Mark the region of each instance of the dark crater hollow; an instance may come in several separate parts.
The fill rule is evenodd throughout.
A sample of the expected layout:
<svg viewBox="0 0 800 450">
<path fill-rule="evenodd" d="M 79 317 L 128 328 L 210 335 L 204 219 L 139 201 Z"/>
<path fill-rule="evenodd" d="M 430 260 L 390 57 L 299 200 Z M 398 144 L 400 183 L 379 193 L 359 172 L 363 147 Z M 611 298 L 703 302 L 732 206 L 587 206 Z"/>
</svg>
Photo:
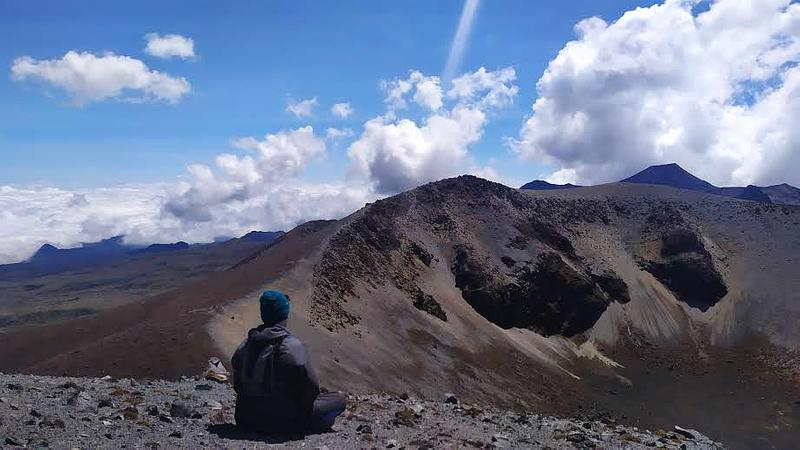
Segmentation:
<svg viewBox="0 0 800 450">
<path fill-rule="evenodd" d="M 527 264 L 514 272 L 512 276 L 505 278 L 488 263 L 477 256 L 470 247 L 459 245 L 454 248 L 454 260 L 452 268 L 456 283 L 466 301 L 480 314 L 488 320 L 503 328 L 528 328 L 546 335 L 558 334 L 569 337 L 587 330 L 593 326 L 612 300 L 617 297 L 624 301 L 627 296 L 627 288 L 622 280 L 610 274 L 603 277 L 619 280 L 607 283 L 615 290 L 615 295 L 610 295 L 593 278 L 578 271 L 565 262 L 559 254 L 552 252 L 542 253 L 534 264 Z"/>
<path fill-rule="evenodd" d="M 640 265 L 674 293 L 677 298 L 690 306 L 706 311 L 715 304 L 727 294 L 727 288 L 722 277 L 715 267 L 711 256 L 705 247 L 700 237 L 691 231 L 683 229 L 669 231 L 662 237 L 660 259 L 653 261 L 643 261 Z"/>
</svg>

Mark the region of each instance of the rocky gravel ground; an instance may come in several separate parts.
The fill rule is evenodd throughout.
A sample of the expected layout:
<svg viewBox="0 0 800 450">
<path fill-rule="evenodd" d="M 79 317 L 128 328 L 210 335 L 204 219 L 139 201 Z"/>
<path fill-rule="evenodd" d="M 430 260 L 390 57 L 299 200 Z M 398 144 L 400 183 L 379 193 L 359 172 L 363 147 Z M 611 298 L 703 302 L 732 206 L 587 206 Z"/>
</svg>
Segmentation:
<svg viewBox="0 0 800 450">
<path fill-rule="evenodd" d="M 445 395 L 437 402 L 384 394 L 349 396 L 348 410 L 338 421 L 332 432 L 306 436 L 265 436 L 237 429 L 233 424 L 234 393 L 229 385 L 195 378 L 174 382 L 158 380 L 150 381 L 103 379 L 0 375 L 0 442 L 7 448 L 190 448 L 384 448 L 636 448 L 705 449 L 722 447 L 694 430 L 649 431 L 618 425 L 609 420 L 574 420 L 508 412 L 462 404 L 453 396 Z"/>
</svg>

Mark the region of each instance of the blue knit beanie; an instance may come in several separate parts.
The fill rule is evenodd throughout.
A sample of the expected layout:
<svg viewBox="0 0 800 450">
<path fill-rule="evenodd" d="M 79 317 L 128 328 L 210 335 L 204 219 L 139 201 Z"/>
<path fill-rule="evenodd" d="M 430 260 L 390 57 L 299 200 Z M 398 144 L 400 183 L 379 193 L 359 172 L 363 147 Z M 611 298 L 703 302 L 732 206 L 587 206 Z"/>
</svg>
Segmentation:
<svg viewBox="0 0 800 450">
<path fill-rule="evenodd" d="M 290 308 L 290 301 L 289 297 L 281 292 L 273 290 L 263 292 L 259 300 L 260 304 L 260 312 L 263 323 L 268 326 L 273 326 L 283 321 L 288 319 Z"/>
</svg>

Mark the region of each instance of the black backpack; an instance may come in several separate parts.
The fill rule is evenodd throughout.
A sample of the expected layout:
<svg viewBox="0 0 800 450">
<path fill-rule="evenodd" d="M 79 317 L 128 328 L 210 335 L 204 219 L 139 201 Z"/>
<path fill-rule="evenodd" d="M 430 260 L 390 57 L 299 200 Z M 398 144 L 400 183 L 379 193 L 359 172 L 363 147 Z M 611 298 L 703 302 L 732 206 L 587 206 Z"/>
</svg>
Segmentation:
<svg viewBox="0 0 800 450">
<path fill-rule="evenodd" d="M 239 394 L 255 397 L 268 397 L 272 395 L 275 390 L 275 366 L 276 360 L 279 356 L 279 350 L 285 336 L 283 336 L 267 342 L 263 347 L 257 348 L 248 348 L 245 346 L 242 363 L 243 372 L 239 382 L 241 382 Z"/>
</svg>

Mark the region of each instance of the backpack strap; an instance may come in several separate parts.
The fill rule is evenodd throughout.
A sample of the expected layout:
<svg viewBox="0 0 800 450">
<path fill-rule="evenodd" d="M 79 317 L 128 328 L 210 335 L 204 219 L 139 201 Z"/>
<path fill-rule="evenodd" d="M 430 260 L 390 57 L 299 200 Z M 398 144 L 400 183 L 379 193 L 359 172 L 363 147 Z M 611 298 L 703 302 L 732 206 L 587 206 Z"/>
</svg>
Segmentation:
<svg viewBox="0 0 800 450">
<path fill-rule="evenodd" d="M 274 390 L 274 384 L 275 360 L 279 355 L 279 351 L 280 347 L 286 336 L 282 336 L 269 342 L 271 349 L 271 356 L 269 366 L 265 365 L 264 370 L 265 371 L 263 379 L 268 379 L 267 393 L 272 393 Z M 267 375 L 266 371 L 269 371 L 269 374 Z"/>
</svg>

